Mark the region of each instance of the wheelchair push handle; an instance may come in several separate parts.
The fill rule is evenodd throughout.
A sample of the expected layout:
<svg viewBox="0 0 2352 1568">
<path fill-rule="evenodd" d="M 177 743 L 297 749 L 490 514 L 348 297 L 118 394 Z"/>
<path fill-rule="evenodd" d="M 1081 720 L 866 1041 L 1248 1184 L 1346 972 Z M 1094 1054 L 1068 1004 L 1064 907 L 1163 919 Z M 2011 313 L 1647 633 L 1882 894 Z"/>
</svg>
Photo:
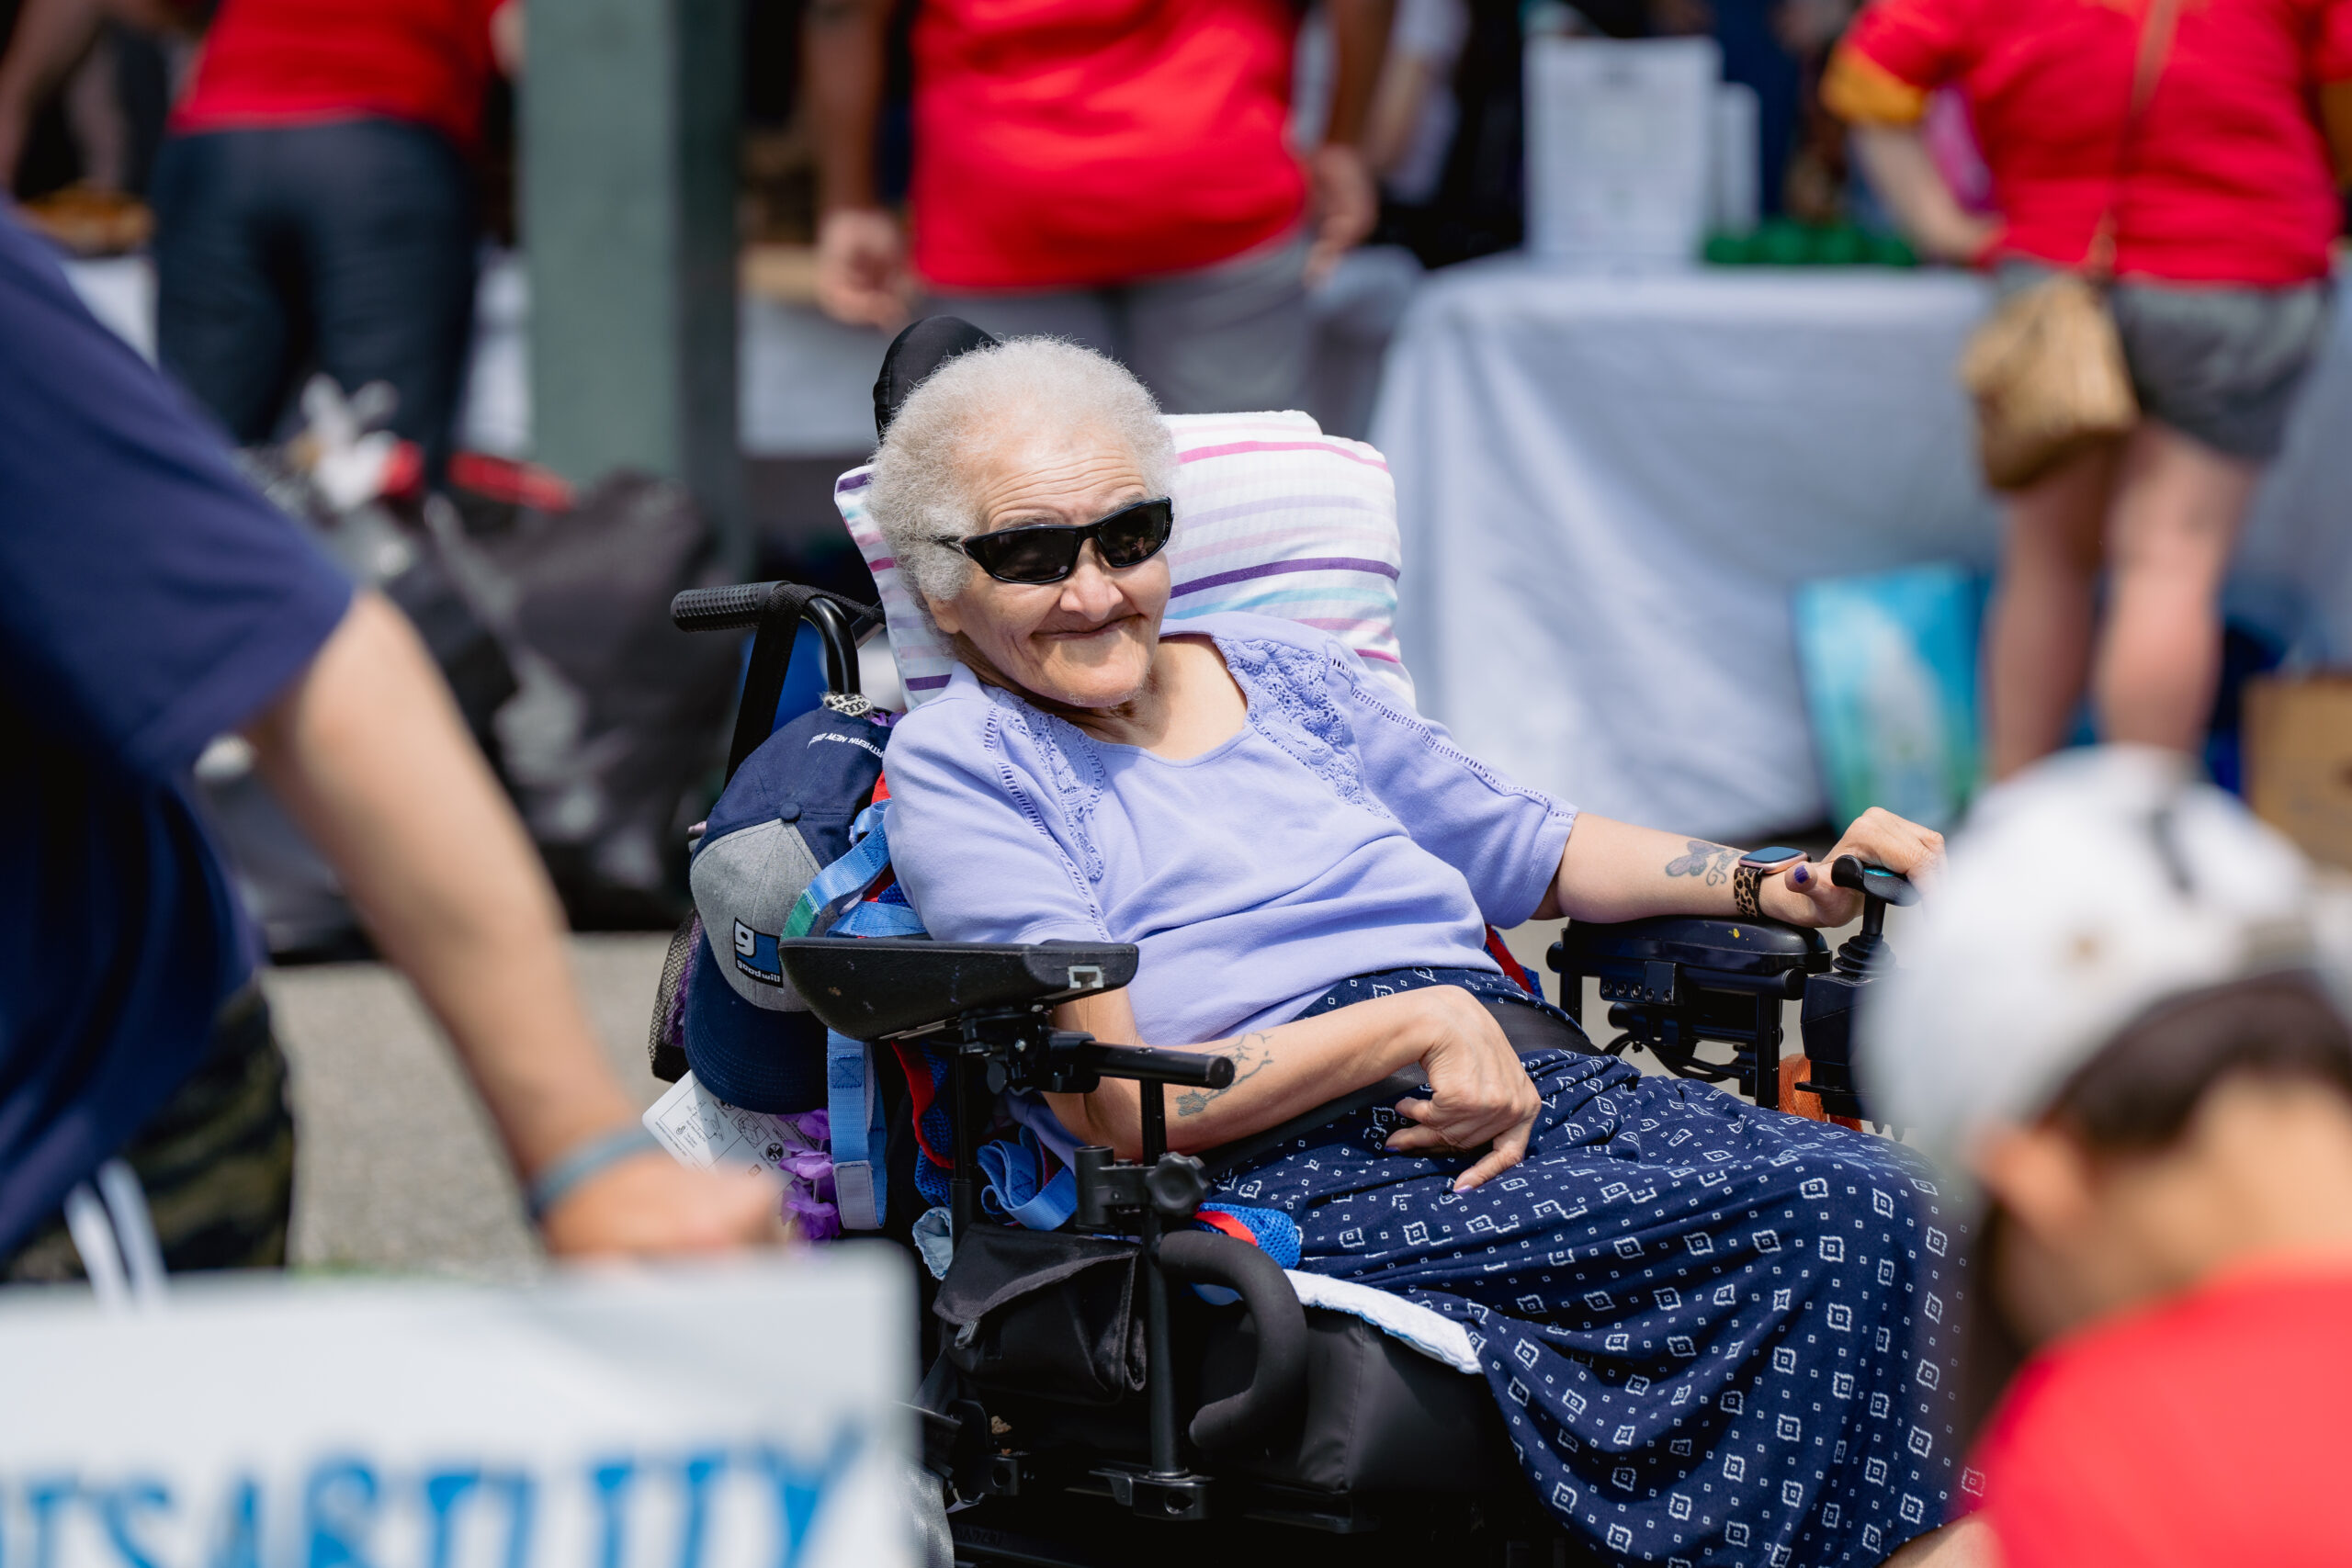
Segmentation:
<svg viewBox="0 0 2352 1568">
<path fill-rule="evenodd" d="M 674 626 L 682 631 L 695 632 L 752 627 L 758 624 L 776 582 L 767 581 L 682 591 L 673 597 L 670 613 Z"/>
</svg>

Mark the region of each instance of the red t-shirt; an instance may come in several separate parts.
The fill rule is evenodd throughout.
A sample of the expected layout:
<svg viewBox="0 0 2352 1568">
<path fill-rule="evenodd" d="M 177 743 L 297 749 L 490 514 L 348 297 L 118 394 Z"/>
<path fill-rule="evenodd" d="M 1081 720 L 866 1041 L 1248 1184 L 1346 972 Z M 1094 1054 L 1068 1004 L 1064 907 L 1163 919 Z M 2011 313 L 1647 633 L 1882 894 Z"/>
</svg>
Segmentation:
<svg viewBox="0 0 2352 1568">
<path fill-rule="evenodd" d="M 477 137 L 482 100 L 493 68 L 489 21 L 505 0 L 224 0 L 209 28 L 192 83 L 171 118 L 174 130 L 197 131 L 285 125 L 367 117 L 390 118 L 431 126 L 468 148 Z"/>
<path fill-rule="evenodd" d="M 2173 280 L 2285 286 L 2324 276 L 2342 214 L 2312 102 L 2318 84 L 2352 79 L 2352 5 L 2344 0 L 2183 0 L 2172 49 L 2144 115 L 2117 213 L 2117 272 Z M 1898 85 L 1883 101 L 1957 81 L 1964 91 L 2007 230 L 2002 249 L 2072 267 L 2084 262 L 2101 211 L 2115 190 L 2144 0 L 1873 0 L 1840 46 L 1848 64 Z"/>
<path fill-rule="evenodd" d="M 1289 0 L 922 0 L 912 35 L 914 81 L 911 213 L 914 265 L 933 286 L 955 288 L 1035 288 L 1095 285 L 1199 267 L 1234 257 L 1296 223 L 1304 205 L 1304 175 L 1285 139 L 1295 17 Z"/>
<path fill-rule="evenodd" d="M 1973 1461 L 1984 1487 L 1981 1511 L 1998 1535 L 2005 1568 L 2218 1568 L 2225 1563 L 2307 1568 L 2352 1562 L 2352 1271 L 2245 1273 L 2064 1341 L 2027 1364 L 1988 1427 Z"/>
</svg>

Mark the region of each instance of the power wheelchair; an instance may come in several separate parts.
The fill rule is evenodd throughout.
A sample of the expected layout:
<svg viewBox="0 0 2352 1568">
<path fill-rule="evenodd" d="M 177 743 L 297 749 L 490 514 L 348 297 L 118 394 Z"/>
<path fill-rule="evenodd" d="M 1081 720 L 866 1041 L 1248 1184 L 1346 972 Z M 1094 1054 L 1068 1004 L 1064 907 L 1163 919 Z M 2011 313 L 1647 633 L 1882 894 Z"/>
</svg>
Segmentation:
<svg viewBox="0 0 2352 1568">
<path fill-rule="evenodd" d="M 1531 1567 L 1584 1560 L 1523 1483 L 1487 1382 L 1426 1356 L 1356 1315 L 1302 1305 L 1289 1279 L 1264 1252 L 1230 1235 L 1188 1228 L 1216 1177 L 1304 1133 L 1421 1086 L 1418 1069 L 1365 1088 L 1252 1137 L 1195 1156 L 1167 1150 L 1165 1087 L 1224 1087 L 1234 1072 L 1227 1057 L 1106 1044 L 1052 1025 L 1056 1004 L 1132 980 L 1137 949 L 1122 944 L 994 944 L 811 936 L 778 944 L 793 987 L 827 1027 L 861 1042 L 922 1042 L 949 1058 L 945 1097 L 955 1141 L 949 1220 L 955 1259 L 940 1281 L 922 1268 L 924 1464 L 946 1487 L 956 1562 L 1143 1568 L 1217 1554 L 1238 1564 L 1333 1560 L 1342 1547 L 1356 1564 L 1442 1561 Z M 1812 1091 L 1832 1115 L 1864 1115 L 1850 1073 L 1851 1009 L 1885 953 L 1883 910 L 1916 898 L 1908 881 L 1846 856 L 1831 874 L 1865 896 L 1863 928 L 1833 956 L 1819 932 L 1763 921 L 1668 917 L 1610 925 L 1569 922 L 1548 953 L 1565 1010 L 1580 1021 L 1586 980 L 1597 980 L 1619 1055 L 1640 1045 L 1676 1075 L 1736 1084 L 1759 1105 L 1778 1105 L 1785 1002 L 1798 999 Z M 1145 1143 L 1137 1161 L 1096 1147 L 1078 1150 L 1076 1216 L 1053 1234 L 1007 1228 L 982 1218 L 978 1149 L 998 1095 L 1017 1089 L 1083 1093 L 1108 1077 L 1141 1086 Z M 759 583 L 680 594 L 673 612 L 681 629 L 755 628 L 729 771 L 797 708 L 786 694 L 797 666 L 804 694 L 819 665 L 834 701 L 857 699 L 857 635 L 877 615 L 867 607 L 788 583 Z M 916 1220 L 910 1108 L 891 1106 L 892 1204 L 884 1233 L 910 1247 Z M 663 1059 L 657 1027 L 655 1072 L 675 1079 L 684 1063 Z M 1187 1285 L 1229 1293 L 1217 1307 Z"/>
</svg>

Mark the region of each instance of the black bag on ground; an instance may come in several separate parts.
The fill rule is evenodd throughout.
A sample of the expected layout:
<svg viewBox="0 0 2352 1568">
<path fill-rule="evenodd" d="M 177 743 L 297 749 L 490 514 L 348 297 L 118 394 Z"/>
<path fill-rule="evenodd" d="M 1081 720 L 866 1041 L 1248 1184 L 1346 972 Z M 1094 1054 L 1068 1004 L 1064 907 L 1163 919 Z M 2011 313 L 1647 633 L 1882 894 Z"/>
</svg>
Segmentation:
<svg viewBox="0 0 2352 1568">
<path fill-rule="evenodd" d="M 508 780 L 576 926 L 672 925 L 684 915 L 682 807 L 691 789 L 718 765 L 741 648 L 736 638 L 679 637 L 668 617 L 673 594 L 713 581 L 714 538 L 683 486 L 638 473 L 617 472 L 598 482 L 569 513 L 523 512 L 511 529 L 478 542 L 478 557 L 490 570 L 521 693 L 500 713 L 497 728 Z"/>
</svg>

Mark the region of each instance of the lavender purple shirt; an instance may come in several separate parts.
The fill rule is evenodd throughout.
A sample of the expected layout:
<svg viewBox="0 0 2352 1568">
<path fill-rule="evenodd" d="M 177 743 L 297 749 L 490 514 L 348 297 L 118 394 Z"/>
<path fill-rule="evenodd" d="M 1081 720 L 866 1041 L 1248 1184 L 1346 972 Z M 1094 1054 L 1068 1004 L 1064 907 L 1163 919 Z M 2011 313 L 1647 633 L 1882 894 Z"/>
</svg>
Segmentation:
<svg viewBox="0 0 2352 1568">
<path fill-rule="evenodd" d="M 1285 1021 L 1346 977 L 1413 965 L 1496 969 L 1484 948 L 1484 925 L 1511 926 L 1530 918 L 1552 882 L 1573 823 L 1573 811 L 1500 777 L 1459 750 L 1443 728 L 1420 718 L 1338 640 L 1294 622 L 1229 612 L 1168 624 L 1162 634 L 1212 637 L 1248 702 L 1248 720 L 1235 737 L 1182 762 L 1099 740 L 956 668 L 946 689 L 895 727 L 887 751 L 892 863 L 932 936 L 955 941 L 1114 940 L 1140 947 L 1140 968 L 1129 994 L 1142 1038 L 1156 1044 L 1193 1044 Z"/>
</svg>

